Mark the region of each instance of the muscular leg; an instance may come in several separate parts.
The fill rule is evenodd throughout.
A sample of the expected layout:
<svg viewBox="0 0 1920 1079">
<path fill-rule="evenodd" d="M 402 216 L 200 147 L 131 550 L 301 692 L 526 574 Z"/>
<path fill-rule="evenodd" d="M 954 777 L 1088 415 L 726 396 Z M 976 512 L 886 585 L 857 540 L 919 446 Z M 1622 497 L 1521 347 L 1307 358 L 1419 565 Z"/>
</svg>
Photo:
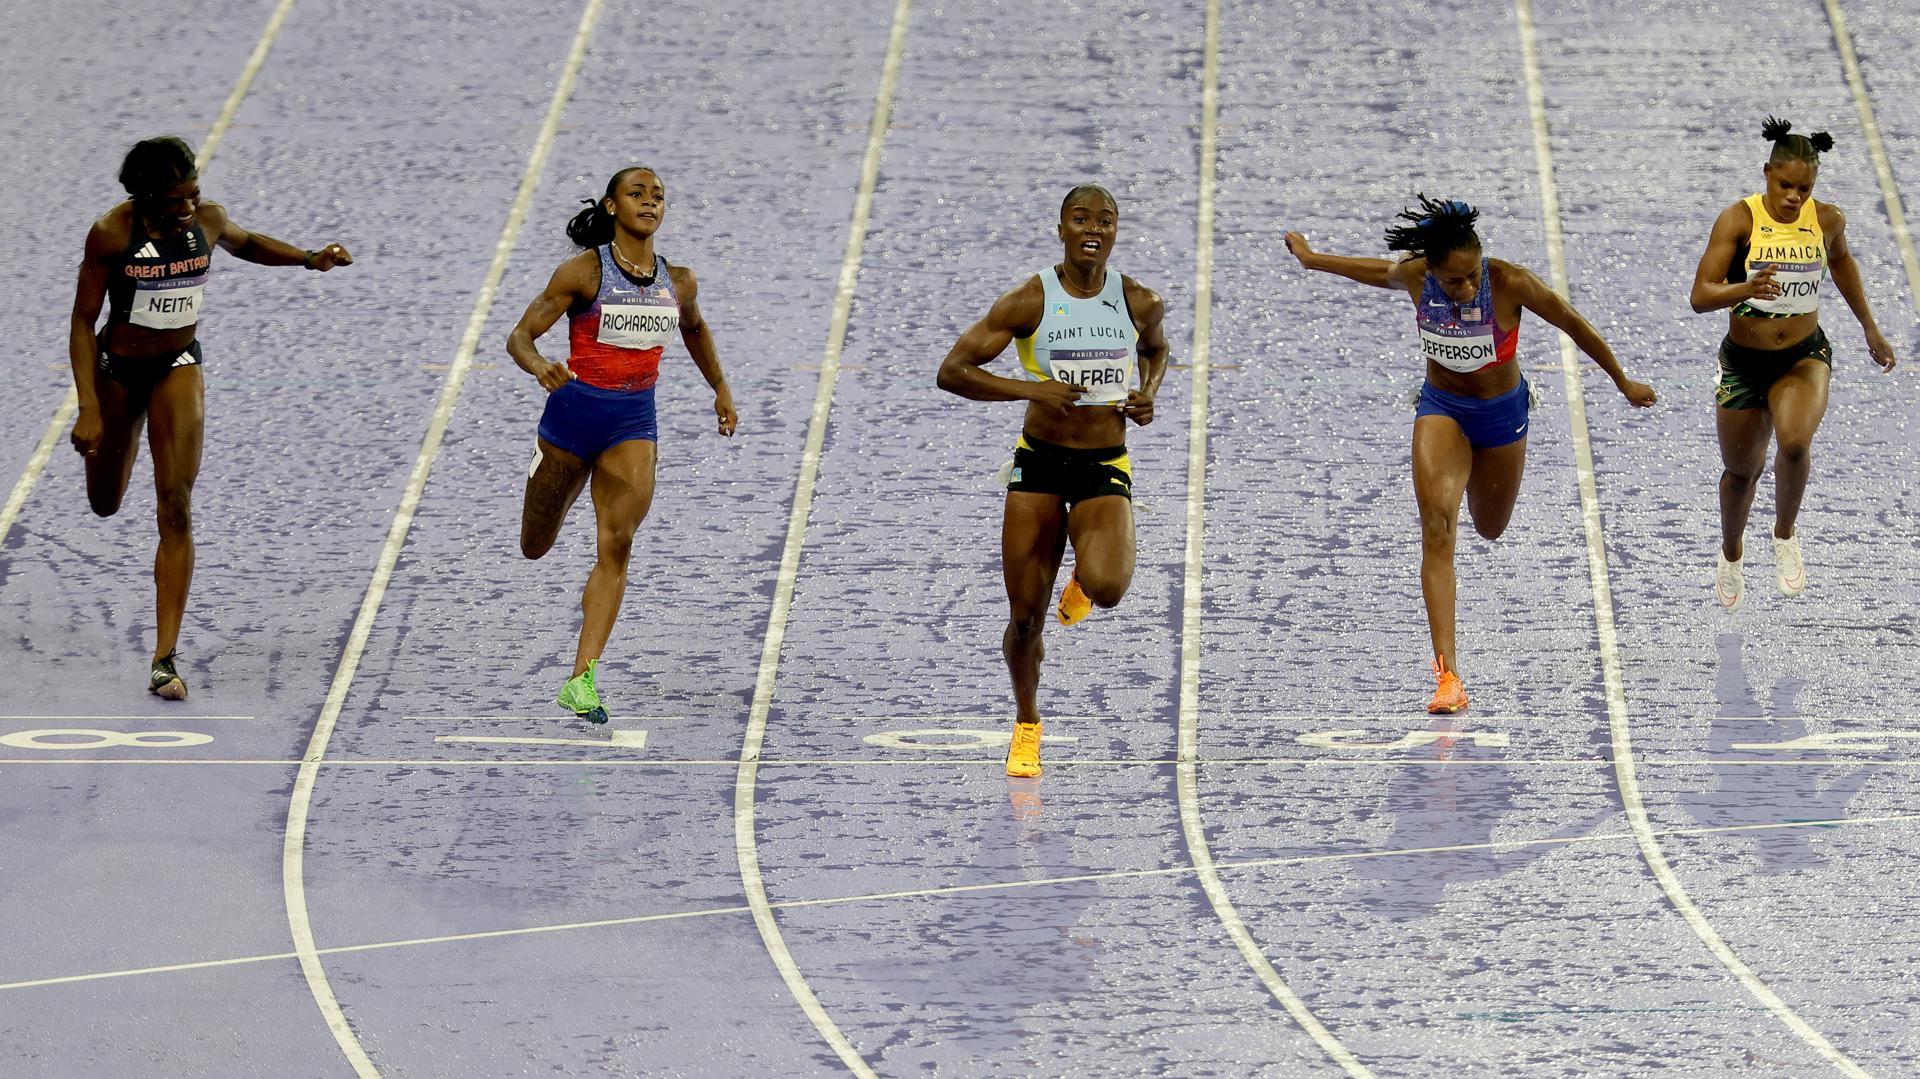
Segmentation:
<svg viewBox="0 0 1920 1079">
<path fill-rule="evenodd" d="M 1420 416 L 1415 421 L 1412 455 L 1415 492 L 1421 518 L 1422 540 L 1422 585 L 1433 650 L 1446 669 L 1455 671 L 1455 626 L 1456 580 L 1453 560 L 1460 502 L 1473 468 L 1474 456 L 1468 440 L 1456 422 L 1445 416 Z"/>
<path fill-rule="evenodd" d="M 1068 514 L 1067 529 L 1075 554 L 1074 574 L 1082 590 L 1098 608 L 1112 608 L 1120 602 L 1130 585 L 1135 566 L 1135 535 L 1130 499 L 1119 495 L 1106 495 L 1077 503 Z"/>
<path fill-rule="evenodd" d="M 149 404 L 149 442 L 154 461 L 159 541 L 154 567 L 157 596 L 157 638 L 154 659 L 160 659 L 173 652 L 177 642 L 194 568 L 195 553 L 191 530 L 191 495 L 201 464 L 204 417 L 204 390 L 200 366 L 175 367 L 153 390 Z"/>
<path fill-rule="evenodd" d="M 1040 665 L 1044 657 L 1042 630 L 1066 539 L 1066 514 L 1061 500 L 1055 495 L 1009 491 L 1006 498 L 1002 540 L 1003 573 L 1010 606 L 1009 623 L 1003 635 L 1003 651 L 1013 684 L 1018 722 L 1036 722 L 1041 719 L 1036 702 Z"/>
<path fill-rule="evenodd" d="M 523 502 L 521 547 L 525 557 L 537 560 L 548 552 L 556 540 L 567 515 L 588 481 L 590 473 L 589 462 L 540 438 L 538 444 L 540 455 L 527 481 Z"/>
<path fill-rule="evenodd" d="M 635 532 L 649 510 L 654 491 L 657 446 L 653 440 L 631 440 L 610 447 L 593 462 L 591 486 L 597 525 L 597 558 L 582 595 L 583 620 L 573 672 L 576 677 L 603 653 L 624 597 L 631 546 Z"/>
<path fill-rule="evenodd" d="M 102 414 L 103 432 L 96 455 L 84 459 L 87 492 L 90 507 L 97 516 L 108 517 L 116 513 L 123 500 L 137 453 L 137 443 L 147 417 L 148 393 L 133 394 L 124 386 L 103 374 L 96 377 L 96 394 Z"/>
<path fill-rule="evenodd" d="M 1509 524 L 1520 488 L 1526 457 L 1526 438 L 1507 445 L 1472 451 L 1470 474 L 1466 490 L 1467 502 L 1475 530 L 1488 540 L 1498 539 Z"/>
<path fill-rule="evenodd" d="M 1793 537 L 1810 470 L 1810 444 L 1827 408 L 1831 368 L 1817 359 L 1804 359 L 1768 391 L 1769 409 L 1773 416 L 1778 450 L 1775 463 L 1776 483 L 1776 523 L 1773 534 L 1780 539 Z"/>
<path fill-rule="evenodd" d="M 1743 558 L 1744 534 L 1760 475 L 1764 470 L 1767 445 L 1773 424 L 1772 412 L 1766 408 L 1732 409 L 1715 407 L 1716 429 L 1723 465 L 1719 486 L 1719 498 L 1722 528 L 1722 554 L 1729 562 Z"/>
</svg>

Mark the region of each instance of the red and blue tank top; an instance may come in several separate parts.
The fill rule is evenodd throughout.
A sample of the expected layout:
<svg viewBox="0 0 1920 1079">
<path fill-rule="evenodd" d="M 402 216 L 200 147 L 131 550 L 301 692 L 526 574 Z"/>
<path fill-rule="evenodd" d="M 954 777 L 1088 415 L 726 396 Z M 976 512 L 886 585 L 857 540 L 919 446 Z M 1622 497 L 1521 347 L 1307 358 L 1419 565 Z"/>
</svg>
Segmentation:
<svg viewBox="0 0 1920 1079">
<path fill-rule="evenodd" d="M 211 244 L 197 221 L 177 235 L 157 239 L 144 235 L 136 213 L 133 217 L 129 246 L 111 270 L 108 284 L 109 324 L 122 322 L 153 330 L 176 330 L 196 326 L 201 314 L 204 288 L 211 262 Z"/>
<path fill-rule="evenodd" d="M 656 384 L 660 360 L 666 344 L 679 329 L 679 307 L 667 261 L 656 254 L 653 277 L 644 279 L 631 276 L 619 265 L 609 244 L 597 248 L 600 265 L 600 287 L 591 305 L 570 313 L 568 366 L 585 384 L 609 390 L 635 392 L 651 389 Z"/>
<path fill-rule="evenodd" d="M 1509 331 L 1500 332 L 1495 319 L 1490 268 L 1483 257 L 1479 287 L 1474 298 L 1465 304 L 1453 300 L 1429 272 L 1425 277 L 1420 296 L 1416 302 L 1416 317 L 1422 357 L 1456 372 L 1469 373 L 1513 361 L 1517 354 L 1518 325 Z"/>
</svg>

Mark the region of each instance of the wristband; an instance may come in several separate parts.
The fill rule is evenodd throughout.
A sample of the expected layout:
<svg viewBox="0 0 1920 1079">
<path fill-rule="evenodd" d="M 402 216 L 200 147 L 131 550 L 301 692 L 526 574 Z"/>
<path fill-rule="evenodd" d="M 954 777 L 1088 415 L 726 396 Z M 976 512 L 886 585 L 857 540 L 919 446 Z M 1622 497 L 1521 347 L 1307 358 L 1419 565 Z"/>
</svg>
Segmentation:
<svg viewBox="0 0 1920 1079">
<path fill-rule="evenodd" d="M 313 261 L 318 254 L 318 251 L 309 249 L 305 253 L 302 264 L 304 268 L 311 270 L 314 269 Z"/>
</svg>

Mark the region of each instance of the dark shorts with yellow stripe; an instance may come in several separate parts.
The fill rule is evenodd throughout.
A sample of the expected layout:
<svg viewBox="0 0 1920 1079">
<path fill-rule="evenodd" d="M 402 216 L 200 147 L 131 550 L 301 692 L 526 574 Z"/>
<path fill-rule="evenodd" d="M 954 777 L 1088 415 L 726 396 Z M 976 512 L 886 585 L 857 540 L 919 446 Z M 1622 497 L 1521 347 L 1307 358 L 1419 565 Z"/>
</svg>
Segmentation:
<svg viewBox="0 0 1920 1079">
<path fill-rule="evenodd" d="M 1103 496 L 1116 495 L 1131 499 L 1131 471 L 1130 458 L 1125 446 L 1087 449 L 1058 446 L 1023 434 L 1017 444 L 1006 488 L 1011 491 L 1056 495 L 1070 507 L 1079 502 Z"/>
<path fill-rule="evenodd" d="M 1817 329 L 1799 342 L 1782 349 L 1772 350 L 1757 349 L 1736 344 L 1729 338 L 1723 339 L 1719 352 L 1719 375 L 1715 385 L 1715 397 L 1720 408 L 1737 410 L 1768 407 L 1768 392 L 1772 385 L 1785 376 L 1802 360 L 1812 358 L 1832 366 L 1832 348 L 1822 329 Z"/>
</svg>

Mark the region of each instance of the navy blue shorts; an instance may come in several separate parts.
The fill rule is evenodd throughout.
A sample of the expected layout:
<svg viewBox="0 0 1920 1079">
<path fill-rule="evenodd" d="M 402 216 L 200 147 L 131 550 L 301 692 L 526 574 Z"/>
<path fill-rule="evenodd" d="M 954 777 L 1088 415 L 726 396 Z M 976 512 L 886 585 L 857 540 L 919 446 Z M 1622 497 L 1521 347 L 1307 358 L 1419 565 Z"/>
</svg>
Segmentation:
<svg viewBox="0 0 1920 1079">
<path fill-rule="evenodd" d="M 592 386 L 575 379 L 550 393 L 538 428 L 539 437 L 559 448 L 591 462 L 607 449 L 621 442 L 636 440 L 658 441 L 654 389 L 635 391 L 615 391 Z"/>
<path fill-rule="evenodd" d="M 1452 418 L 1465 434 L 1473 450 L 1487 449 L 1507 445 L 1525 438 L 1528 431 L 1530 405 L 1529 386 L 1524 378 L 1513 390 L 1494 398 L 1486 399 L 1467 397 L 1440 390 L 1427 381 L 1421 387 L 1416 416 L 1440 415 Z"/>
</svg>

